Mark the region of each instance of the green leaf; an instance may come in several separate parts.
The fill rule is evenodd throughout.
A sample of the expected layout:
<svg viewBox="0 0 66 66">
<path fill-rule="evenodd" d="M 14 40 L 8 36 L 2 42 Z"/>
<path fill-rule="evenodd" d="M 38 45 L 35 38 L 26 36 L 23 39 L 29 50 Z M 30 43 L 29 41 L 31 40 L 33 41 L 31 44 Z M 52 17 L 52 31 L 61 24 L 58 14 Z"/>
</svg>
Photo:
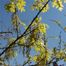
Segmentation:
<svg viewBox="0 0 66 66">
<path fill-rule="evenodd" d="M 16 0 L 11 0 L 9 1 L 14 2 Z"/>
</svg>

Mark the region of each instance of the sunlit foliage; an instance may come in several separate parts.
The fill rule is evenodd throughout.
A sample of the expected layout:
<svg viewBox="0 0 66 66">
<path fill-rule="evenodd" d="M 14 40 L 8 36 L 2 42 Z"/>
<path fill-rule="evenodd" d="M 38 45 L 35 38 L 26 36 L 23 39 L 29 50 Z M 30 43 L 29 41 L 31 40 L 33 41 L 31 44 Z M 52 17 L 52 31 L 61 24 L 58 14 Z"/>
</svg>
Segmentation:
<svg viewBox="0 0 66 66">
<path fill-rule="evenodd" d="M 6 8 L 7 12 L 15 12 L 16 9 L 20 10 L 21 12 L 26 10 L 24 8 L 24 7 L 26 4 L 25 0 L 15 0 L 17 1 L 13 0 L 12 2 L 12 0 L 7 4 L 5 6 L 5 10 Z"/>
<path fill-rule="evenodd" d="M 1 59 L 5 58 L 4 60 L 3 63 L 7 63 L 5 61 L 5 59 L 8 60 L 12 59 L 13 58 L 18 56 L 19 52 L 17 51 L 19 47 L 21 49 L 20 51 L 22 52 L 23 56 L 27 58 L 29 60 L 27 60 L 28 62 L 27 63 L 23 62 L 26 64 L 30 64 L 30 62 L 33 62 L 37 64 L 37 66 L 48 66 L 48 65 L 51 60 L 51 64 L 53 60 L 52 59 L 54 58 L 58 61 L 64 59 L 62 60 L 66 61 L 66 49 L 65 45 L 63 49 L 59 49 L 59 50 L 56 48 L 52 48 L 51 50 L 47 47 L 48 45 L 47 40 L 48 42 L 47 36 L 46 38 L 47 34 L 48 29 L 49 31 L 48 27 L 49 25 L 43 22 L 42 21 L 42 17 L 36 17 L 33 22 L 33 23 L 28 26 L 28 30 L 26 24 L 22 21 L 20 19 L 18 13 L 17 15 L 18 11 L 23 12 L 24 10 L 24 12 L 26 11 L 25 6 L 27 6 L 26 4 L 26 0 L 10 0 L 8 4 L 7 2 L 5 5 L 5 10 L 8 12 L 12 14 L 11 21 L 11 23 L 13 27 L 13 29 L 15 29 L 13 32 L 15 31 L 15 35 L 17 32 L 17 37 L 14 37 L 14 39 L 12 35 L 10 39 L 9 37 L 7 40 L 7 45 L 5 53 L 3 57 L 1 57 Z M 40 11 L 41 9 L 43 10 L 40 12 L 44 12 L 43 13 L 48 11 L 50 8 L 51 10 L 50 5 L 51 4 L 48 4 L 45 3 L 49 0 L 34 0 L 34 2 L 31 7 L 32 10 L 35 10 Z M 60 11 L 62 11 L 64 6 L 63 3 L 66 3 L 66 0 L 50 0 L 52 6 L 54 9 L 54 7 L 58 9 Z M 22 37 L 20 37 L 21 34 L 19 33 L 20 29 L 21 28 L 25 28 L 26 31 L 25 34 L 22 35 Z M 33 49 L 35 54 L 35 55 L 32 56 L 31 53 Z M 42 9 L 42 8 L 45 4 L 47 5 Z M 66 27 L 62 28 L 66 31 Z M 13 42 L 13 45 L 10 44 Z"/>
</svg>

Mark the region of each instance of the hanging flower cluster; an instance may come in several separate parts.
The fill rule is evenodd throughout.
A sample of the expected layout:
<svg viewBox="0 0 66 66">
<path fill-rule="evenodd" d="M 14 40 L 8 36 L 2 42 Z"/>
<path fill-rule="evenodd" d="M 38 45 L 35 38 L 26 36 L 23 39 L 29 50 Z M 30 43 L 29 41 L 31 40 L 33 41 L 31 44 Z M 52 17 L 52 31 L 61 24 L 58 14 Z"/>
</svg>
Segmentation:
<svg viewBox="0 0 66 66">
<path fill-rule="evenodd" d="M 5 8 L 7 12 L 15 12 L 16 10 L 17 9 L 21 11 L 21 12 L 25 11 L 24 7 L 26 4 L 25 0 L 17 0 L 15 3 L 15 0 L 11 0 L 8 4 L 5 5 Z"/>
</svg>

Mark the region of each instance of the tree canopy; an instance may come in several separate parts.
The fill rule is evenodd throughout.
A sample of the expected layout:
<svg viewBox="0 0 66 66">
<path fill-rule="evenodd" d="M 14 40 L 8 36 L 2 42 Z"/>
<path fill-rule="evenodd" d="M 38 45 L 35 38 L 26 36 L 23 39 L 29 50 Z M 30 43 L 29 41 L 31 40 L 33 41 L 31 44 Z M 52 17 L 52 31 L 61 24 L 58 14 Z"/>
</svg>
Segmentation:
<svg viewBox="0 0 66 66">
<path fill-rule="evenodd" d="M 27 11 L 25 6 L 27 6 L 27 1 L 25 0 L 10 0 L 6 3 L 5 3 L 4 7 L 3 7 L 7 13 L 11 15 L 10 18 L 10 23 L 11 27 L 6 31 L 5 30 L 3 31 L 2 32 L 0 28 L 0 32 L 1 37 L 0 42 L 1 40 L 0 49 L 0 65 L 7 66 L 14 66 L 13 64 L 14 62 L 15 66 L 51 66 L 51 63 L 53 63 L 53 66 L 55 66 L 56 63 L 61 60 L 65 60 L 63 61 L 66 62 L 66 43 L 65 43 L 63 39 L 62 41 L 62 31 L 60 31 L 58 38 L 59 40 L 58 45 L 58 47 L 52 47 L 52 49 L 48 48 L 48 42 L 49 38 L 46 36 L 48 35 L 47 31 L 49 30 L 48 27 L 49 29 L 49 24 L 48 24 L 44 22 L 42 22 L 42 16 L 39 16 L 41 12 L 43 14 L 48 12 L 48 11 L 52 9 L 49 7 L 53 6 L 51 7 L 58 9 L 60 13 L 61 12 L 62 12 L 64 8 L 64 3 L 66 3 L 66 0 L 34 0 L 32 4 L 31 5 L 30 9 L 34 12 L 35 11 L 37 11 L 37 13 L 28 26 L 27 27 L 26 23 L 21 20 L 18 13 L 22 14 L 26 12 Z M 51 21 L 55 23 L 65 32 L 66 32 L 66 27 L 62 26 L 62 25 L 59 20 L 55 19 L 50 19 Z M 22 60 L 23 63 L 16 62 L 16 58 L 20 56 L 19 55 L 21 56 Z M 51 38 L 54 39 L 56 39 L 57 37 L 53 35 Z M 15 62 L 14 60 L 12 64 L 10 64 L 10 61 L 11 63 L 14 58 Z M 5 47 L 4 45 L 3 47 L 3 43 L 6 43 Z M 20 59 L 18 58 L 17 60 L 19 61 Z M 63 46 L 61 45 L 63 42 Z"/>
</svg>

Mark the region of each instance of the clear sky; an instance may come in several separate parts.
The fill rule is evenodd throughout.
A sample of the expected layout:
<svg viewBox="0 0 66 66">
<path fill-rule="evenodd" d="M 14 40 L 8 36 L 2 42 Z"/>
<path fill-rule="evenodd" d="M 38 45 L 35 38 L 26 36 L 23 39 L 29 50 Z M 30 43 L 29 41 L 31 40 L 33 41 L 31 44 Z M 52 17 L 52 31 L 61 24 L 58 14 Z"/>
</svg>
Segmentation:
<svg viewBox="0 0 66 66">
<path fill-rule="evenodd" d="M 56 8 L 52 8 L 51 3 L 48 4 L 50 4 L 50 8 L 48 12 L 44 13 L 42 13 L 38 16 L 42 16 L 42 22 L 43 22 L 47 24 L 48 24 L 49 28 L 47 30 L 47 37 L 52 36 L 57 36 L 58 37 L 60 33 L 61 30 L 62 32 L 61 36 L 62 34 L 62 40 L 66 42 L 66 34 L 58 25 L 51 21 L 51 19 L 58 20 L 60 21 L 62 26 L 66 26 L 66 15 L 65 17 L 66 13 L 66 4 L 64 4 L 64 8 L 62 12 L 58 11 Z M 8 22 L 11 22 L 11 14 L 10 13 L 6 13 L 5 9 L 4 8 L 4 4 L 8 2 L 10 0 L 0 0 L 0 32 L 2 30 L 3 30 L 3 31 L 8 29 L 6 28 L 10 28 L 10 23 Z M 33 11 L 30 9 L 32 4 L 34 0 L 26 0 L 26 7 L 25 5 L 26 12 L 22 12 L 22 13 L 19 12 L 18 14 L 21 20 L 25 22 L 27 26 L 28 25 L 29 25 L 31 21 L 37 13 L 39 11 Z M 48 43 L 48 47 L 51 48 L 56 46 L 57 48 L 59 40 L 60 39 L 54 39 L 50 38 L 52 39 L 49 38 Z M 4 24 L 5 24 L 5 26 L 1 26 Z M 3 27 L 4 28 L 2 28 L 2 27 Z M 62 44 L 63 46 L 63 43 Z"/>
</svg>

